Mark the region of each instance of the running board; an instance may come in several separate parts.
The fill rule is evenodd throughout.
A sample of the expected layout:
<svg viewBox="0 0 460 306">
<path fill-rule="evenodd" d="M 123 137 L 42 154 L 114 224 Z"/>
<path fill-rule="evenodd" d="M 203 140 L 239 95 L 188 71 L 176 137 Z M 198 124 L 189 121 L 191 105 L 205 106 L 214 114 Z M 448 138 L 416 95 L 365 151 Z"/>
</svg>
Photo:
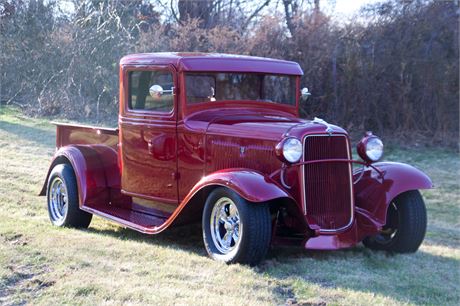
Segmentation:
<svg viewBox="0 0 460 306">
<path fill-rule="evenodd" d="M 81 209 L 92 214 L 102 217 L 111 221 L 113 221 L 131 229 L 147 234 L 154 234 L 160 232 L 160 227 L 169 219 L 164 217 L 152 215 L 144 213 L 133 211 L 129 209 L 111 206 L 107 207 L 101 207 L 95 208 L 86 206 L 82 206 Z"/>
</svg>

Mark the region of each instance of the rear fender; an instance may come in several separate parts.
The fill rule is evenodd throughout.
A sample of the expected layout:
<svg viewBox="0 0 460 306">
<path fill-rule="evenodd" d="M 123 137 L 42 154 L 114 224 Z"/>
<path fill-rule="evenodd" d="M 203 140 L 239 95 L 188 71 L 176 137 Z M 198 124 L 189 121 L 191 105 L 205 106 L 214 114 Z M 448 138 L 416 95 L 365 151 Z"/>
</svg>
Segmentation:
<svg viewBox="0 0 460 306">
<path fill-rule="evenodd" d="M 357 209 L 356 211 L 366 218 L 371 219 L 376 227 L 381 227 L 386 224 L 386 219 L 387 209 L 392 200 L 400 194 L 410 190 L 429 189 L 433 187 L 432 181 L 426 174 L 412 166 L 407 164 L 391 162 L 382 162 L 373 164 L 377 168 L 382 172 L 381 175 L 371 168 L 366 168 L 363 174 L 363 170 L 355 171 L 353 177 L 354 181 L 358 180 L 354 186 L 355 198 Z"/>
<path fill-rule="evenodd" d="M 40 195 L 46 195 L 47 181 L 52 170 L 57 164 L 68 163 L 72 166 L 77 180 L 80 207 L 84 205 L 91 206 L 106 204 L 114 200 L 118 200 L 121 196 L 119 191 L 121 182 L 120 177 L 120 173 L 117 161 L 117 153 L 114 149 L 104 145 L 71 145 L 60 148 L 54 156 L 42 189 Z"/>
</svg>

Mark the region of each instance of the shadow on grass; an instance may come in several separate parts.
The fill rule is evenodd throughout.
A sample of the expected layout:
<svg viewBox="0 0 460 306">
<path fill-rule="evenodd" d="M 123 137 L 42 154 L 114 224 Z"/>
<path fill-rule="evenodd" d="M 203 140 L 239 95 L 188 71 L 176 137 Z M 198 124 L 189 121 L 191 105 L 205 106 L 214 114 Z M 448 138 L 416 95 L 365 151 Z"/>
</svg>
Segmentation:
<svg viewBox="0 0 460 306">
<path fill-rule="evenodd" d="M 13 123 L 0 120 L 0 129 L 8 133 L 16 135 L 18 139 L 24 139 L 28 141 L 33 142 L 40 146 L 45 147 L 54 147 L 55 143 L 55 132 L 46 130 L 36 127 L 29 126 L 18 123 Z"/>
<path fill-rule="evenodd" d="M 149 235 L 137 232 L 130 229 L 119 227 L 120 228 L 100 229 L 90 227 L 84 231 L 102 234 L 120 239 L 145 243 L 177 249 L 197 254 L 201 256 L 205 256 L 207 255 L 203 245 L 201 226 L 201 224 L 195 224 L 172 227 L 157 235 Z"/>
<path fill-rule="evenodd" d="M 300 248 L 278 248 L 272 251 L 268 259 L 256 269 L 261 273 L 279 280 L 298 279 L 302 280 L 298 284 L 304 283 L 306 287 L 313 284 L 325 290 L 336 289 L 344 289 L 356 292 L 387 297 L 402 303 L 451 305 L 456 305 L 459 299 L 457 282 L 460 278 L 460 262 L 453 258 L 440 255 L 436 255 L 420 250 L 413 254 L 390 254 L 386 252 L 369 250 L 360 244 L 353 248 L 335 251 L 320 251 L 304 250 Z M 325 303 L 333 302 L 327 295 L 323 298 Z M 297 291 L 302 291 L 302 285 L 298 285 Z"/>
<path fill-rule="evenodd" d="M 317 251 L 305 250 L 300 247 L 275 247 L 270 250 L 266 260 L 256 267 L 252 268 L 255 272 L 277 280 L 283 284 L 292 283 L 292 279 L 299 279 L 307 286 L 313 285 L 328 290 L 340 288 L 357 292 L 381 295 L 405 303 L 426 304 L 434 303 L 439 304 L 454 303 L 459 299 L 457 294 L 445 286 L 446 279 L 450 279 L 453 275 L 442 275 L 447 271 L 459 268 L 459 261 L 448 257 L 434 255 L 420 250 L 416 254 L 394 255 L 383 252 L 372 251 L 361 246 L 337 251 Z M 115 229 L 105 229 L 89 228 L 87 231 L 127 240 L 135 241 L 177 249 L 203 256 L 207 256 L 202 240 L 200 224 L 173 227 L 160 234 L 151 236 L 139 233 L 132 230 L 123 228 Z M 282 299 L 295 297 L 293 288 L 284 288 L 275 290 L 274 294 Z M 326 303 L 333 302 L 326 294 L 324 298 Z"/>
</svg>

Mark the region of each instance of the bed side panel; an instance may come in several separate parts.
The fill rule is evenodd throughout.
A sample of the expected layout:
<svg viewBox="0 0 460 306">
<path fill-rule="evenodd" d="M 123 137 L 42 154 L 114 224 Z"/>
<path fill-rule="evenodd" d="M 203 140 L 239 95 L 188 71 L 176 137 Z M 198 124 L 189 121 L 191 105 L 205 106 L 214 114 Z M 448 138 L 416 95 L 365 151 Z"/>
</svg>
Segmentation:
<svg viewBox="0 0 460 306">
<path fill-rule="evenodd" d="M 118 142 L 118 129 L 114 129 L 91 126 L 78 125 L 64 124 L 60 123 L 56 123 L 57 128 L 56 133 L 56 149 L 69 145 L 105 145 L 110 147 L 116 150 Z"/>
</svg>

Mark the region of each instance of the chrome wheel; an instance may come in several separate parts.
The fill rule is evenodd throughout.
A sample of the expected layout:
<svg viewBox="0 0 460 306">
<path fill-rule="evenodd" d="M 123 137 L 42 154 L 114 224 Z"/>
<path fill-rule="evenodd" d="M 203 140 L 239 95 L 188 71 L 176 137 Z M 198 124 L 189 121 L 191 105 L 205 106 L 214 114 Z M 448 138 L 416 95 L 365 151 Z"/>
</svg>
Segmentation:
<svg viewBox="0 0 460 306">
<path fill-rule="evenodd" d="M 206 250 L 210 257 L 216 260 L 224 262 L 228 264 L 237 263 L 255 265 L 263 259 L 269 249 L 271 238 L 271 228 L 272 224 L 269 206 L 265 203 L 252 203 L 248 201 L 229 188 L 223 187 L 217 187 L 208 194 L 203 210 L 202 221 L 203 240 Z"/>
<path fill-rule="evenodd" d="M 240 237 L 242 236 L 243 226 L 240 220 L 239 212 L 234 202 L 230 199 L 226 197 L 221 197 L 215 204 L 211 212 L 210 227 L 211 236 L 215 246 L 221 254 L 227 254 L 237 248 L 240 242 Z"/>
<path fill-rule="evenodd" d="M 68 196 L 65 184 L 59 177 L 55 177 L 50 186 L 49 195 L 50 193 L 49 200 L 49 208 L 50 214 L 52 221 L 58 223 L 62 223 L 67 214 L 68 206 Z"/>
</svg>

